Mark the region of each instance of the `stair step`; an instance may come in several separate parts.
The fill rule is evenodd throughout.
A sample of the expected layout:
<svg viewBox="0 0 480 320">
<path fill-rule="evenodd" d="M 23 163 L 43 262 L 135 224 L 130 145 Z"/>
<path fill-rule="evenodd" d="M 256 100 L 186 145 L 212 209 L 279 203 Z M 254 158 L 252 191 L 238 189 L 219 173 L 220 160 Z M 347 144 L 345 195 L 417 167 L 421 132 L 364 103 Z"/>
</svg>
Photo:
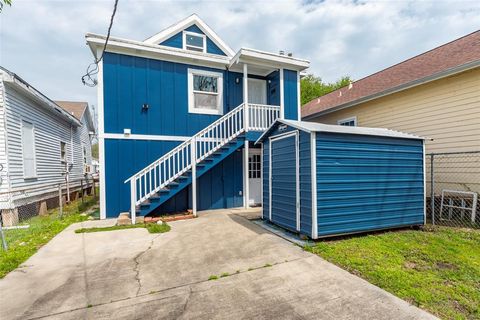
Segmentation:
<svg viewBox="0 0 480 320">
<path fill-rule="evenodd" d="M 179 176 L 178 179 L 181 180 L 185 180 L 189 178 L 188 176 L 182 175 L 183 176 Z"/>
<path fill-rule="evenodd" d="M 170 190 L 166 188 L 162 189 L 158 192 L 159 194 L 166 193 L 170 192 Z"/>
</svg>

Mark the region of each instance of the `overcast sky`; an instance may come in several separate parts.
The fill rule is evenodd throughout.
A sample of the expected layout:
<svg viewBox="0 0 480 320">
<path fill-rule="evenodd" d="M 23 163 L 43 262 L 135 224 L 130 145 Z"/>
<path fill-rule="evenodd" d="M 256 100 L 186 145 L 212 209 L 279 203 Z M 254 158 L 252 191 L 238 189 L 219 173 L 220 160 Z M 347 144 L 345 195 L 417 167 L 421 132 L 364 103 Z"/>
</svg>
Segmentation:
<svg viewBox="0 0 480 320">
<path fill-rule="evenodd" d="M 480 28 L 480 1 L 431 1 L 427 2 L 385 1 L 196 1 L 162 1 L 120 0 L 111 35 L 138 40 L 142 40 L 195 12 L 208 24 L 235 50 L 246 47 L 275 52 L 283 50 L 311 61 L 311 72 L 329 82 L 345 75 L 358 79 L 427 50 L 472 32 Z M 52 99 L 65 100 L 82 100 L 96 105 L 96 89 L 82 86 L 81 79 L 87 66 L 93 59 L 84 39 L 85 32 L 106 33 L 114 0 L 39 0 L 31 1 L 13 0 L 13 7 L 5 7 L 0 16 L 0 64 L 19 75 Z"/>
</svg>

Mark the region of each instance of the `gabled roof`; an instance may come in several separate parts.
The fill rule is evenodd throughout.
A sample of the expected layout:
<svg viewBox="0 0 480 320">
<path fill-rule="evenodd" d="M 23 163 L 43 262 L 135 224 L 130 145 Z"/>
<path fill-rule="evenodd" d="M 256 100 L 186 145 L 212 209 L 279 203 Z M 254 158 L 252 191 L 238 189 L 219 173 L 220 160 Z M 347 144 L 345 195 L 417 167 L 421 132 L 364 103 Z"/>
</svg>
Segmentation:
<svg viewBox="0 0 480 320">
<path fill-rule="evenodd" d="M 302 107 L 302 117 L 307 119 L 341 109 L 346 108 L 419 85 L 458 73 L 480 66 L 480 30 L 409 59 L 354 82 L 349 86 L 337 90 L 309 102 Z"/>
<path fill-rule="evenodd" d="M 82 119 L 85 115 L 87 123 L 91 130 L 94 131 L 95 129 L 93 122 L 88 106 L 88 102 L 66 101 L 55 101 L 55 103 L 61 107 L 80 121 L 82 121 Z"/>
<path fill-rule="evenodd" d="M 144 40 L 144 43 L 149 44 L 159 44 L 165 40 L 175 35 L 185 29 L 193 25 L 195 25 L 203 31 L 208 38 L 210 38 L 227 56 L 231 57 L 235 54 L 233 50 L 196 14 L 193 14 L 188 17 L 178 22 L 158 33 Z"/>
<path fill-rule="evenodd" d="M 283 119 L 277 119 L 260 137 L 255 143 L 258 143 L 264 140 L 277 124 L 284 124 L 309 133 L 314 132 L 320 132 L 341 133 L 346 134 L 367 135 L 399 138 L 412 139 L 419 139 L 423 140 L 424 138 L 415 135 L 392 130 L 389 129 L 349 126 L 331 125 L 313 122 L 289 120 Z"/>
<path fill-rule="evenodd" d="M 86 102 L 65 101 L 54 101 L 56 104 L 60 106 L 79 120 L 81 120 L 85 111 L 88 107 L 88 103 Z"/>
<path fill-rule="evenodd" d="M 77 126 L 81 126 L 81 122 L 75 117 L 57 104 L 31 85 L 16 74 L 0 66 L 0 80 L 2 80 L 6 83 L 19 90 L 38 103 L 42 107 L 50 111 L 54 114 L 64 119 Z"/>
</svg>

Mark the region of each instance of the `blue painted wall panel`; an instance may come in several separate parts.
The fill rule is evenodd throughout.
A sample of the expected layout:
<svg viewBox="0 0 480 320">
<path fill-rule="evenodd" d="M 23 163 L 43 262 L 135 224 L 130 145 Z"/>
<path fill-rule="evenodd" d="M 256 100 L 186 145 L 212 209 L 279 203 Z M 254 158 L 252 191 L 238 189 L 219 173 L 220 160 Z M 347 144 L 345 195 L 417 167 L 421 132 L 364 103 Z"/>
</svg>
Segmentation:
<svg viewBox="0 0 480 320">
<path fill-rule="evenodd" d="M 312 204 L 311 165 L 311 135 L 303 131 L 300 131 L 299 138 L 299 167 L 300 189 L 300 231 L 303 233 L 311 236 L 312 228 Z"/>
<path fill-rule="evenodd" d="M 297 72 L 295 71 L 284 69 L 284 105 L 285 109 L 284 114 L 286 119 L 298 120 L 298 99 L 297 76 Z"/>
<path fill-rule="evenodd" d="M 188 68 L 192 68 L 220 72 L 224 74 L 224 87 L 228 88 L 224 94 L 224 113 L 237 106 L 242 102 L 242 82 L 235 84 L 236 72 L 231 76 L 227 76 L 228 71 L 156 60 L 127 56 L 118 54 L 106 53 L 104 59 L 104 95 L 105 133 L 123 133 L 123 128 L 130 128 L 133 134 L 144 134 L 190 136 L 212 123 L 220 116 L 188 113 Z M 146 111 L 142 111 L 142 106 L 146 102 L 150 108 Z"/>
<path fill-rule="evenodd" d="M 296 140 L 295 136 L 291 136 L 279 140 L 271 141 L 272 175 L 272 190 L 272 222 L 291 230 L 296 230 L 296 154 Z"/>
<path fill-rule="evenodd" d="M 119 213 L 129 211 L 130 207 L 130 185 L 123 183 L 126 179 L 178 145 L 181 142 L 130 140 L 105 139 L 106 166 L 105 170 L 106 178 L 106 199 L 107 217 L 117 217 Z M 202 210 L 233 207 L 241 206 L 243 201 L 239 193 L 243 191 L 242 178 L 242 171 L 241 152 L 235 152 L 198 179 L 198 194 L 199 200 L 198 209 Z M 166 213 L 186 210 L 191 207 L 191 192 L 189 188 L 182 191 L 154 212 L 159 213 Z"/>
<path fill-rule="evenodd" d="M 183 48 L 183 32 L 180 32 L 176 34 L 167 39 L 160 43 L 160 45 L 172 47 L 177 48 Z"/>
<path fill-rule="evenodd" d="M 262 185 L 263 191 L 262 196 L 263 194 L 262 201 L 262 216 L 264 220 L 269 220 L 269 209 L 270 205 L 269 201 L 270 197 L 269 190 L 269 173 L 270 161 L 269 154 L 270 156 L 269 143 L 269 139 L 263 141 L 263 152 L 262 171 L 263 169 L 262 176 Z"/>
<path fill-rule="evenodd" d="M 316 149 L 317 155 L 317 196 L 318 232 L 319 236 L 356 232 L 410 225 L 423 224 L 424 214 L 423 153 L 422 141 L 418 140 L 356 135 L 325 133 L 317 133 Z"/>
</svg>

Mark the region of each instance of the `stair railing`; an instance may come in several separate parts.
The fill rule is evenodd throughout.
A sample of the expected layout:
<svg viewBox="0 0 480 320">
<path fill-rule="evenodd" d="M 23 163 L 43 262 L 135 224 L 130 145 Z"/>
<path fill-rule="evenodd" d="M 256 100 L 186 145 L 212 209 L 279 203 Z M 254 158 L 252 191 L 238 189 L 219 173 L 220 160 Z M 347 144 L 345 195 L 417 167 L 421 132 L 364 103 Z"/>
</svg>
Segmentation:
<svg viewBox="0 0 480 320">
<path fill-rule="evenodd" d="M 242 104 L 221 117 L 202 130 L 126 180 L 125 183 L 130 182 L 131 196 L 131 213 L 132 223 L 135 223 L 136 207 L 167 186 L 192 168 L 192 163 L 199 163 L 244 132 L 249 130 L 265 130 L 280 116 L 280 107 L 255 104 Z M 246 119 L 248 123 L 248 130 L 244 126 Z"/>
</svg>

